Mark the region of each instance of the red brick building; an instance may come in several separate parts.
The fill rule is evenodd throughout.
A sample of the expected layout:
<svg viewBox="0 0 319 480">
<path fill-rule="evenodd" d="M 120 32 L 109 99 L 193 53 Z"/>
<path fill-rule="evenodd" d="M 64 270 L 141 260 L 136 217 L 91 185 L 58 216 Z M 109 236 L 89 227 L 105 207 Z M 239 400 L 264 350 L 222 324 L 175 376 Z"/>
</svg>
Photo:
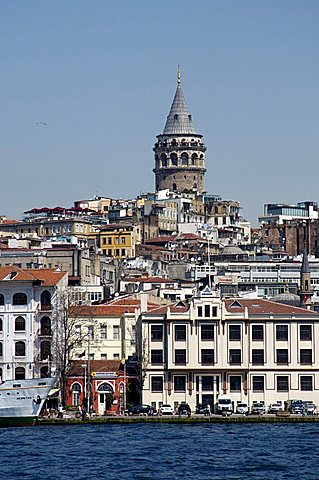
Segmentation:
<svg viewBox="0 0 319 480">
<path fill-rule="evenodd" d="M 98 416 L 107 413 L 118 413 L 123 411 L 126 395 L 124 386 L 128 384 L 128 377 L 124 369 L 124 365 L 118 360 L 92 360 L 90 363 L 90 381 L 91 389 L 90 406 Z M 88 405 L 87 394 L 89 382 L 88 381 L 88 360 L 80 361 L 74 361 L 67 380 L 66 405 L 76 407 L 84 405 L 86 409 Z"/>
</svg>

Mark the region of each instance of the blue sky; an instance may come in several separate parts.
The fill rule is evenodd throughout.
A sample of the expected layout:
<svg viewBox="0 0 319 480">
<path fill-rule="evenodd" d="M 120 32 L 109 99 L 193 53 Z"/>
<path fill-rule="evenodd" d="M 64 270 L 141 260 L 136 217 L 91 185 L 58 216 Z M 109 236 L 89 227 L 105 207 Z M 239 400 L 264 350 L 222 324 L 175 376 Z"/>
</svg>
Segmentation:
<svg viewBox="0 0 319 480">
<path fill-rule="evenodd" d="M 319 95 L 319 1 L 264 1 L 168 0 L 156 1 L 58 0 L 12 0 L 0 3 L 0 106 L 0 146 L 1 164 L 0 213 L 18 219 L 24 210 L 42 206 L 71 206 L 73 201 L 99 194 L 117 197 L 131 197 L 154 188 L 152 148 L 157 134 L 161 133 L 175 92 L 177 64 L 181 64 L 183 89 L 197 132 L 203 134 L 207 149 L 206 189 L 210 193 L 241 201 L 244 216 L 255 223 L 264 203 L 318 200 L 317 178 L 319 142 L 318 129 Z"/>
</svg>

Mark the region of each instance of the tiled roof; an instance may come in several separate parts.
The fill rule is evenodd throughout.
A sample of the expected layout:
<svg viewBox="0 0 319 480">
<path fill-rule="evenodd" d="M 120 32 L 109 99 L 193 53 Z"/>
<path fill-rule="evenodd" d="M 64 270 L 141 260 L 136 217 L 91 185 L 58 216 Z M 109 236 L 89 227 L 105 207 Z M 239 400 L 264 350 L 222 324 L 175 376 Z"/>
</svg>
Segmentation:
<svg viewBox="0 0 319 480">
<path fill-rule="evenodd" d="M 6 266 L 0 268 L 0 281 L 35 281 L 39 280 L 42 282 L 42 286 L 55 286 L 67 273 L 65 272 L 57 271 L 53 269 L 21 269 L 15 266 Z M 12 274 L 12 278 L 8 277 Z M 16 273 L 16 275 L 13 274 Z"/>
<path fill-rule="evenodd" d="M 180 83 L 178 83 L 176 91 L 170 111 L 164 128 L 163 135 L 180 134 L 195 134 L 195 130 L 190 113 L 187 106 L 182 90 Z"/>
<path fill-rule="evenodd" d="M 183 306 L 173 305 L 171 304 L 169 305 L 160 306 L 157 308 L 152 309 L 150 312 L 147 313 L 158 314 L 163 314 L 167 313 L 169 307 L 171 313 L 184 313 L 188 311 L 189 310 L 189 306 Z"/>
<path fill-rule="evenodd" d="M 247 307 L 249 315 L 268 314 L 291 315 L 295 314 L 315 317 L 319 317 L 319 314 L 316 312 L 293 306 L 278 303 L 267 300 L 259 299 L 247 299 L 235 298 L 225 300 L 225 305 L 228 312 L 238 313 L 240 312 L 244 313 L 245 309 Z"/>
<path fill-rule="evenodd" d="M 123 369 L 123 365 L 121 364 L 120 360 L 90 360 L 90 368 L 91 372 L 118 372 Z M 78 361 L 73 361 L 69 371 L 68 376 L 83 376 L 84 372 L 83 361 L 86 362 L 83 359 Z"/>
<path fill-rule="evenodd" d="M 140 308 L 141 304 L 140 299 L 135 299 L 125 298 L 123 299 L 117 299 L 106 304 L 94 305 L 84 305 L 74 306 L 70 308 L 70 313 L 74 315 L 80 316 L 91 317 L 110 317 L 119 316 L 125 313 L 133 313 L 134 315 L 136 309 Z M 159 306 L 148 301 L 147 307 L 149 312 L 158 307 Z"/>
</svg>

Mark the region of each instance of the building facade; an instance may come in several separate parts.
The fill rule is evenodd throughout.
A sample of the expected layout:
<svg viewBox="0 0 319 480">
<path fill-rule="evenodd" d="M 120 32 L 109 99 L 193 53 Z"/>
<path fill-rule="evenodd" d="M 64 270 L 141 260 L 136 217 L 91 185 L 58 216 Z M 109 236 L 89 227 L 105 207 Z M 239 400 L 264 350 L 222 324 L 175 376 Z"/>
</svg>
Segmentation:
<svg viewBox="0 0 319 480">
<path fill-rule="evenodd" d="M 141 315 L 138 331 L 145 350 L 142 354 L 144 371 L 143 402 L 152 404 L 158 408 L 162 404 L 168 403 L 175 407 L 185 400 L 194 412 L 196 404 L 209 403 L 213 409 L 220 394 L 228 394 L 231 398 L 235 410 L 237 403 L 247 403 L 250 407 L 256 402 L 262 402 L 266 405 L 291 399 L 310 400 L 319 405 L 319 358 L 315 347 L 319 332 L 319 315 L 311 311 L 263 300 L 244 300 L 240 298 L 222 300 L 207 287 L 199 296 L 193 298 L 189 306 L 180 302 L 172 307 L 163 307 Z"/>
<path fill-rule="evenodd" d="M 2 380 L 31 378 L 36 377 L 46 377 L 54 363 L 54 355 L 52 349 L 54 333 L 54 310 L 57 291 L 67 286 L 67 273 L 49 269 L 31 270 L 23 270 L 13 266 L 0 268 L 0 375 Z"/>
</svg>

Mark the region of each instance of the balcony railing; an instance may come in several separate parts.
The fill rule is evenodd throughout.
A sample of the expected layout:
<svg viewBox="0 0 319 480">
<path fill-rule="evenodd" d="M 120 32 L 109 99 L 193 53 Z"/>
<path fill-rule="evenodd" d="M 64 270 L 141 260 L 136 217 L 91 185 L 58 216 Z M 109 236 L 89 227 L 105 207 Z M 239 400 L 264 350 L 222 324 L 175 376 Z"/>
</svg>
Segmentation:
<svg viewBox="0 0 319 480">
<path fill-rule="evenodd" d="M 48 311 L 52 310 L 52 305 L 50 304 L 42 304 L 41 302 L 40 306 L 40 310 L 43 311 Z"/>
</svg>

